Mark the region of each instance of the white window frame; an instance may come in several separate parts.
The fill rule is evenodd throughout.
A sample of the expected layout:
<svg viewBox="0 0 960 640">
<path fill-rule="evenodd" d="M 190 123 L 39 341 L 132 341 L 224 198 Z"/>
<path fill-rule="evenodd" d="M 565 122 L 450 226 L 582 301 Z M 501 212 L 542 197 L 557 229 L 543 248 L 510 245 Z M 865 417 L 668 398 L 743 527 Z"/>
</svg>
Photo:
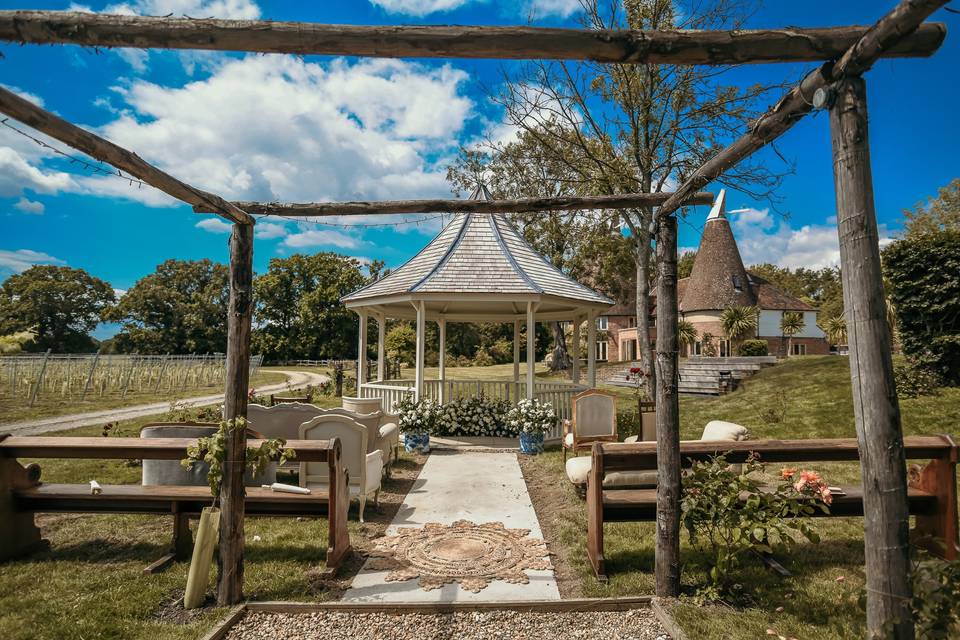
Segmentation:
<svg viewBox="0 0 960 640">
<path fill-rule="evenodd" d="M 597 329 L 603 331 L 608 329 L 608 316 L 598 316 L 596 320 L 596 325 Z"/>
<path fill-rule="evenodd" d="M 724 338 L 720 338 L 718 345 L 718 353 L 720 357 L 731 357 L 731 340 Z"/>
<path fill-rule="evenodd" d="M 792 343 L 791 355 L 796 356 L 806 356 L 806 349 L 807 345 L 804 343 Z"/>
<path fill-rule="evenodd" d="M 608 342 L 604 340 L 598 340 L 596 344 L 596 361 L 607 361 L 608 357 Z"/>
<path fill-rule="evenodd" d="M 698 340 L 693 343 L 692 355 L 697 356 L 701 356 L 703 352 L 703 341 Z"/>
</svg>

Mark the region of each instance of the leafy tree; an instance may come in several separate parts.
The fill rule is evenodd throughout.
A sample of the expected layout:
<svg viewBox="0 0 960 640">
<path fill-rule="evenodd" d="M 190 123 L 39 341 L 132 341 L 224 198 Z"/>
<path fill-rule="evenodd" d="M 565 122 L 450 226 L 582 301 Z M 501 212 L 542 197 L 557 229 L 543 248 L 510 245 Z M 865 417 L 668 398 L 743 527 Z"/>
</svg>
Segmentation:
<svg viewBox="0 0 960 640">
<path fill-rule="evenodd" d="M 960 229 L 960 178 L 956 178 L 948 185 L 940 189 L 937 197 L 930 200 L 926 206 L 918 205 L 914 210 L 903 212 L 906 218 L 905 227 L 907 235 L 921 234 Z"/>
<path fill-rule="evenodd" d="M 798 312 L 784 312 L 781 318 L 780 323 L 781 334 L 787 337 L 787 355 L 792 355 L 792 341 L 794 336 L 802 331 L 805 327 L 805 321 L 802 313 Z"/>
<path fill-rule="evenodd" d="M 734 343 L 744 338 L 751 332 L 756 329 L 758 320 L 758 308 L 751 306 L 741 306 L 739 307 L 730 307 L 721 312 L 720 317 L 720 324 L 727 337 Z M 731 347 L 735 346 L 731 343 Z"/>
<path fill-rule="evenodd" d="M 778 288 L 818 308 L 818 318 L 822 323 L 843 313 L 842 285 L 839 268 L 825 267 L 821 269 L 811 269 L 800 267 L 795 269 L 764 263 L 749 267 L 749 271 L 768 281 Z"/>
<path fill-rule="evenodd" d="M 34 332 L 34 337 L 22 345 L 30 351 L 50 350 L 64 353 L 96 350 L 96 342 L 88 335 L 104 317 L 104 313 L 116 299 L 111 285 L 81 269 L 49 265 L 36 265 L 19 274 L 11 276 L 0 286 L 0 334 L 11 334 L 27 331 Z"/>
<path fill-rule="evenodd" d="M 8 335 L 0 336 L 0 355 L 14 355 L 19 353 L 24 350 L 25 345 L 30 342 L 35 338 L 35 334 L 31 331 L 21 331 Z"/>
<path fill-rule="evenodd" d="M 256 304 L 253 350 L 262 354 L 269 359 L 287 359 L 298 358 L 313 359 L 353 357 L 356 353 L 359 323 L 356 315 L 342 304 L 341 298 L 371 281 L 361 272 L 361 264 L 357 259 L 330 252 L 321 252 L 313 255 L 297 254 L 289 257 L 271 259 L 267 272 L 255 279 L 254 285 Z"/>
<path fill-rule="evenodd" d="M 677 263 L 678 279 L 686 278 L 690 276 L 692 272 L 694 262 L 698 251 L 692 250 L 690 251 L 686 251 L 679 255 Z"/>
<path fill-rule="evenodd" d="M 183 261 L 172 259 L 159 264 L 155 272 L 138 280 L 109 312 L 108 319 L 122 323 L 122 331 L 115 336 L 114 344 L 119 352 L 135 352 L 143 354 L 181 353 L 205 353 L 226 352 L 227 308 L 229 296 L 229 279 L 227 267 L 207 259 L 195 261 Z"/>
<path fill-rule="evenodd" d="M 755 116 L 754 105 L 769 89 L 758 84 L 744 89 L 722 83 L 723 68 L 650 64 L 549 61 L 535 61 L 515 67 L 516 73 L 501 84 L 504 90 L 492 98 L 503 107 L 507 123 L 529 136 L 537 151 L 529 157 L 549 159 L 537 180 L 563 192 L 570 191 L 580 194 L 612 194 L 628 192 L 662 192 L 687 176 L 740 131 L 744 124 Z M 682 29 L 739 28 L 750 11 L 746 3 L 717 0 L 699 3 L 664 0 L 582 0 L 581 26 L 591 29 Z M 623 211 L 608 216 L 608 228 L 628 227 L 634 244 L 638 333 L 649 334 L 649 295 L 653 208 Z M 756 197 L 767 197 L 779 178 L 766 167 L 747 161 L 721 178 Z M 640 340 L 641 357 L 651 393 L 654 385 L 652 353 L 648 340 Z M 486 145 L 496 154 L 505 143 L 491 140 Z"/>
<path fill-rule="evenodd" d="M 960 228 L 908 232 L 908 233 L 885 248 L 882 255 L 888 295 L 896 314 L 898 333 L 904 354 L 919 363 L 930 368 L 948 384 L 960 384 Z"/>
<path fill-rule="evenodd" d="M 698 335 L 697 330 L 691 322 L 684 320 L 678 320 L 678 340 L 680 344 L 686 346 L 696 342 Z"/>
<path fill-rule="evenodd" d="M 826 321 L 822 323 L 822 327 L 827 335 L 828 339 L 834 345 L 847 344 L 847 335 L 846 318 L 841 314 L 827 319 Z"/>
<path fill-rule="evenodd" d="M 395 324 L 385 335 L 385 348 L 387 356 L 391 359 L 398 359 L 409 365 L 413 365 L 415 360 L 416 350 L 416 332 L 410 323 L 403 321 Z"/>
</svg>

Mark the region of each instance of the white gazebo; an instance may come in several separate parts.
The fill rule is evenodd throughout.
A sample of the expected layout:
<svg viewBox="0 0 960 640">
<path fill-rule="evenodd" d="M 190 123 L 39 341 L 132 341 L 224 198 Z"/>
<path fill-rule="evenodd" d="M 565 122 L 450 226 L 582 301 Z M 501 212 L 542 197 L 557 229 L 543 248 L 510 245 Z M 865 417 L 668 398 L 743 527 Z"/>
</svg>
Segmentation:
<svg viewBox="0 0 960 640">
<path fill-rule="evenodd" d="M 381 397 L 388 406 L 407 393 L 440 400 L 477 394 L 510 400 L 542 398 L 552 401 L 563 418 L 569 414 L 569 397 L 586 388 L 580 385 L 579 358 L 573 357 L 572 382 L 537 382 L 534 377 L 536 321 L 569 321 L 573 323 L 573 354 L 579 353 L 580 325 L 587 322 L 587 383 L 592 388 L 596 383 L 596 316 L 613 304 L 611 300 L 562 273 L 525 241 L 520 233 L 503 214 L 465 213 L 456 215 L 426 247 L 397 270 L 343 298 L 345 305 L 359 314 L 359 340 L 358 393 L 365 397 Z M 448 322 L 512 323 L 514 328 L 513 381 L 450 381 L 445 376 L 446 326 Z M 385 325 L 388 318 L 415 320 L 416 326 L 415 381 L 385 380 Z M 425 326 L 430 320 L 439 323 L 439 377 L 435 380 L 424 379 Z M 372 316 L 378 324 L 378 361 L 376 382 L 366 382 L 367 322 Z M 525 384 L 520 381 L 521 328 L 525 323 L 527 342 Z M 493 199 L 483 185 L 473 192 L 471 199 Z"/>
</svg>

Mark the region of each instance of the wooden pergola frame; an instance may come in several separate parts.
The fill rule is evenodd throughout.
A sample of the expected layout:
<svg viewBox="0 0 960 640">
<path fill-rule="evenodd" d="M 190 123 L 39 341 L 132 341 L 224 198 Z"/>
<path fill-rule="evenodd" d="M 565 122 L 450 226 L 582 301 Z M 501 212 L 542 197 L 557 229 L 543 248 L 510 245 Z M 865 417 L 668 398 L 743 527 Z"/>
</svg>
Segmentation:
<svg viewBox="0 0 960 640">
<path fill-rule="evenodd" d="M 909 607 L 906 477 L 901 426 L 885 314 L 869 154 L 863 75 L 879 57 L 932 55 L 945 38 L 945 25 L 922 22 L 948 0 L 904 0 L 871 27 L 737 31 L 602 31 L 521 27 L 373 27 L 261 21 L 202 20 L 40 11 L 0 11 L 0 40 L 20 43 L 389 57 L 526 58 L 586 60 L 623 63 L 720 64 L 826 60 L 749 127 L 747 133 L 702 166 L 672 194 L 657 196 L 656 257 L 659 266 L 657 336 L 658 505 L 656 539 L 656 594 L 670 597 L 679 593 L 679 516 L 680 482 L 677 316 L 677 210 L 695 199 L 697 190 L 779 136 L 816 107 L 830 110 L 841 257 L 856 425 L 866 492 L 864 498 L 868 632 L 875 633 L 892 623 L 896 638 L 913 638 Z M 219 214 L 234 224 L 230 242 L 230 288 L 227 373 L 224 418 L 245 416 L 252 307 L 253 213 L 313 216 L 463 210 L 463 201 L 414 201 L 383 203 L 234 203 L 181 182 L 131 153 L 0 88 L 0 111 L 203 211 Z M 242 600 L 243 556 L 243 464 L 237 461 L 245 447 L 244 430 L 236 430 L 228 444 L 223 483 L 218 601 L 230 605 Z M 487 202 L 488 211 L 540 211 L 548 209 L 627 208 L 652 204 L 651 194 L 627 194 L 609 197 Z"/>
</svg>

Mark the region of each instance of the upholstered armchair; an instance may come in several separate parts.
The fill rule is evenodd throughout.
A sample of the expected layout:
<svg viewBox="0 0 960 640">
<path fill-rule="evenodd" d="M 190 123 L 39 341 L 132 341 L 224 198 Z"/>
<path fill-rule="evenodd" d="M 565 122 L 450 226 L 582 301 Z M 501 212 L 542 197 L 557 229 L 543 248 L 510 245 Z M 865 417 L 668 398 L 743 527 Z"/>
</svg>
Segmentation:
<svg viewBox="0 0 960 640">
<path fill-rule="evenodd" d="M 594 442 L 616 442 L 618 438 L 616 420 L 616 395 L 594 388 L 573 396 L 571 409 L 572 419 L 563 422 L 563 442 L 564 460 L 569 450 L 576 456 L 579 449 L 589 449 Z"/>
<path fill-rule="evenodd" d="M 361 398 L 344 396 L 341 401 L 343 409 L 362 415 L 378 413 L 379 417 L 376 438 L 376 447 L 383 451 L 385 464 L 388 466 L 399 457 L 400 435 L 398 424 L 400 420 L 398 416 L 383 410 L 381 398 Z"/>
<path fill-rule="evenodd" d="M 320 415 L 299 426 L 299 437 L 306 440 L 310 439 L 327 440 L 338 438 L 341 444 L 341 458 L 349 476 L 348 488 L 351 497 L 357 497 L 359 502 L 359 520 L 364 523 L 364 512 L 367 499 L 371 494 L 378 505 L 383 467 L 383 455 L 379 448 L 368 454 L 368 428 L 346 415 Z M 329 468 L 326 462 L 300 462 L 300 486 L 314 489 L 329 490 Z"/>
<path fill-rule="evenodd" d="M 298 439 L 300 425 L 321 414 L 324 410 L 314 405 L 296 402 L 278 404 L 271 407 L 256 404 L 248 404 L 247 415 L 248 426 L 263 434 L 265 438 L 281 438 L 288 441 Z M 289 461 L 281 468 L 287 471 L 296 471 L 299 467 L 295 461 Z"/>
</svg>

